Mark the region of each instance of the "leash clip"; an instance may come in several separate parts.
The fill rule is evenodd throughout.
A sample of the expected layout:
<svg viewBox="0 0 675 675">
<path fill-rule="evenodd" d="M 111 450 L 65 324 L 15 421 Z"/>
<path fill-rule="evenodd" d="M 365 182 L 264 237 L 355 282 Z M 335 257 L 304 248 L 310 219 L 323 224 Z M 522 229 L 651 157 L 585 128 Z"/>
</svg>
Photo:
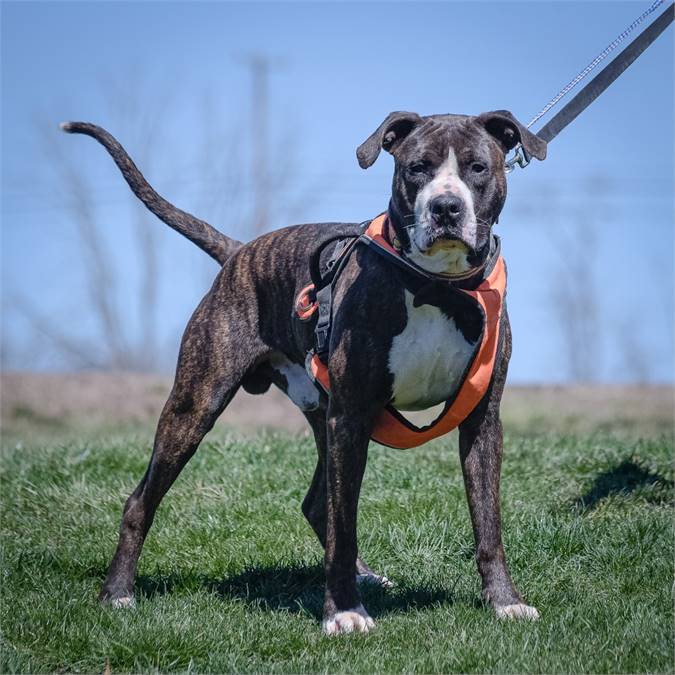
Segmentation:
<svg viewBox="0 0 675 675">
<path fill-rule="evenodd" d="M 508 174 L 512 172 L 517 164 L 520 168 L 526 168 L 529 164 L 531 160 L 530 155 L 525 150 L 521 144 L 518 144 L 514 149 L 514 154 L 510 159 L 505 162 L 505 173 Z"/>
</svg>

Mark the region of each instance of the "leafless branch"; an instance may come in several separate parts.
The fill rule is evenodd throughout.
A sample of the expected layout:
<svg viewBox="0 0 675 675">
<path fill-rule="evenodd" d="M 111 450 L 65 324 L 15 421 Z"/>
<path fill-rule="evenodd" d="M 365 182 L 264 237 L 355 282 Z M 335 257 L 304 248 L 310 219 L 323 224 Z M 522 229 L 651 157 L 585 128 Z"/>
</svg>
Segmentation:
<svg viewBox="0 0 675 675">
<path fill-rule="evenodd" d="M 134 255 L 138 262 L 138 287 L 130 302 L 119 303 L 119 294 L 123 286 L 115 261 L 108 248 L 105 223 L 96 207 L 96 191 L 70 145 L 63 142 L 50 119 L 48 124 L 38 123 L 41 144 L 54 178 L 50 191 L 54 209 L 66 210 L 74 226 L 80 251 L 74 258 L 82 267 L 86 304 L 81 310 L 94 320 L 96 336 L 94 340 L 81 339 L 79 326 L 62 322 L 22 297 L 16 299 L 16 310 L 33 332 L 57 351 L 64 360 L 76 368 L 151 370 L 160 367 L 157 327 L 159 297 L 163 281 L 161 277 L 161 228 L 129 192 L 133 215 Z M 246 165 L 242 130 L 222 125 L 221 120 L 228 116 L 208 97 L 200 106 L 202 122 L 194 131 L 198 138 L 193 157 L 182 161 L 174 179 L 181 189 L 189 186 L 192 210 L 245 239 L 256 235 L 261 213 L 302 213 L 310 197 L 320 194 L 318 189 L 305 190 L 297 175 L 296 143 L 290 134 L 284 134 L 273 157 L 258 152 L 258 162 L 266 161 L 264 189 L 255 189 L 250 176 L 244 169 Z M 170 109 L 171 93 L 157 96 L 158 84 L 149 85 L 139 73 L 125 78 L 107 77 L 102 79 L 101 91 L 109 112 L 102 121 L 114 130 L 124 129 L 124 141 L 146 175 L 153 176 L 152 166 L 171 166 L 172 162 L 161 162 L 165 137 L 166 110 Z M 216 269 L 205 256 L 205 285 L 211 282 Z M 138 322 L 130 321 L 132 311 L 137 312 Z M 295 199 L 287 198 L 292 186 Z"/>
</svg>

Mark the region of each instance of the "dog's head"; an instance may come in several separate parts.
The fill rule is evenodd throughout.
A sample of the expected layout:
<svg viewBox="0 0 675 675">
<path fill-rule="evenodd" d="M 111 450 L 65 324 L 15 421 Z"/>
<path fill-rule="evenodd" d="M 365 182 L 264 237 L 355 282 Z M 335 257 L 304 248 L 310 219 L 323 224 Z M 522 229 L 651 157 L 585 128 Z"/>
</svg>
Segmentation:
<svg viewBox="0 0 675 675">
<path fill-rule="evenodd" d="M 546 155 L 546 143 L 530 132 L 509 111 L 494 111 L 475 116 L 453 115 L 435 115 L 423 117 L 410 112 L 393 112 L 357 150 L 359 165 L 365 169 L 374 163 L 383 148 L 395 157 L 395 168 L 389 212 L 405 253 L 417 264 L 430 272 L 460 275 L 480 266 L 489 254 L 490 234 L 506 199 L 505 154 L 520 142 L 528 154 L 542 161 Z"/>
</svg>

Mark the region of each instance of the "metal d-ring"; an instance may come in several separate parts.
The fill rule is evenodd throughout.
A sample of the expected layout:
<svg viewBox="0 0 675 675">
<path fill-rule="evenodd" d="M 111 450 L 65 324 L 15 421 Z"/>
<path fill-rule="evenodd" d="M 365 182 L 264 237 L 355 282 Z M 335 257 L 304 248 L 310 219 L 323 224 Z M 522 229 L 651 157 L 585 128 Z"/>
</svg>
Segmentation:
<svg viewBox="0 0 675 675">
<path fill-rule="evenodd" d="M 524 149 L 522 145 L 518 144 L 514 149 L 514 154 L 510 159 L 505 162 L 505 171 L 507 174 L 512 172 L 516 165 L 523 169 L 528 166 L 531 160 L 530 156 Z"/>
</svg>

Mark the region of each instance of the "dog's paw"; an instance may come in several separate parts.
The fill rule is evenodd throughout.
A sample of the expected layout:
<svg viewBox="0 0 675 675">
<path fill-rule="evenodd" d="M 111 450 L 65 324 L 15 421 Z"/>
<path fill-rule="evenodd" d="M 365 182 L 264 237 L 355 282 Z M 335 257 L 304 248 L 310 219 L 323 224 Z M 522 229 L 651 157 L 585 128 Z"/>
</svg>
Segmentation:
<svg viewBox="0 0 675 675">
<path fill-rule="evenodd" d="M 366 611 L 362 604 L 360 606 L 344 611 L 338 612 L 323 622 L 323 631 L 325 635 L 330 636 L 354 632 L 367 633 L 375 627 L 375 623 Z"/>
<path fill-rule="evenodd" d="M 495 607 L 496 614 L 499 619 L 505 620 L 522 619 L 534 621 L 540 619 L 539 611 L 535 608 L 522 603 L 517 604 L 505 605 Z"/>
<path fill-rule="evenodd" d="M 124 596 L 117 598 L 111 598 L 106 601 L 110 606 L 116 609 L 131 609 L 136 606 L 136 602 L 133 596 Z"/>
<path fill-rule="evenodd" d="M 368 573 L 364 574 L 356 574 L 356 583 L 360 585 L 368 585 L 379 586 L 388 589 L 394 587 L 394 583 L 385 576 L 372 573 Z"/>
</svg>

